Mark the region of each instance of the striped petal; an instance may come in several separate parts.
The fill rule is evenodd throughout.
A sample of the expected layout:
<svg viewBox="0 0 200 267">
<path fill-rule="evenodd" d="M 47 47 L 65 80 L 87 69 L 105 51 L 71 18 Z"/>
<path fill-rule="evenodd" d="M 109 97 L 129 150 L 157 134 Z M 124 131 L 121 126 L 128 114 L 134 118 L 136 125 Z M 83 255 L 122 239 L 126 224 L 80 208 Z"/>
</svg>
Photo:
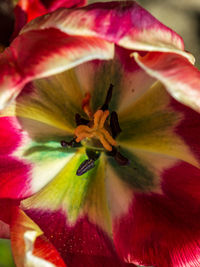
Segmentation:
<svg viewBox="0 0 200 267">
<path fill-rule="evenodd" d="M 91 37 L 71 37 L 60 31 L 55 29 L 47 29 L 45 30 L 30 31 L 17 37 L 13 42 L 10 47 L 5 50 L 4 53 L 0 54 L 0 64 L 1 68 L 0 79 L 0 107 L 2 108 L 15 97 L 19 93 L 26 83 L 34 78 L 39 78 L 58 73 L 89 60 L 94 59 L 108 59 L 113 57 L 113 45 L 106 41 Z M 55 38 L 57 42 L 52 42 Z M 29 49 L 24 50 L 24 46 Z"/>
<path fill-rule="evenodd" d="M 162 24 L 136 3 L 132 1 L 125 2 L 117 2 L 97 3 L 93 4 L 81 9 L 68 10 L 64 9 L 56 11 L 50 16 L 39 18 L 33 23 L 27 25 L 22 32 L 24 32 L 39 28 L 44 29 L 53 27 L 58 29 L 71 35 L 85 35 L 98 37 L 120 45 L 121 46 L 131 49 L 139 50 L 162 51 L 174 51 L 190 58 L 187 54 L 182 51 L 184 48 L 183 42 L 180 36 Z"/>
<path fill-rule="evenodd" d="M 157 79 L 163 83 L 169 92 L 175 99 L 199 112 L 200 110 L 200 87 L 199 83 L 200 77 L 200 71 L 196 68 L 184 58 L 180 55 L 169 53 L 161 53 L 152 52 L 143 57 L 142 57 L 135 53 L 135 58 L 140 67 L 144 69 L 149 75 Z"/>
</svg>

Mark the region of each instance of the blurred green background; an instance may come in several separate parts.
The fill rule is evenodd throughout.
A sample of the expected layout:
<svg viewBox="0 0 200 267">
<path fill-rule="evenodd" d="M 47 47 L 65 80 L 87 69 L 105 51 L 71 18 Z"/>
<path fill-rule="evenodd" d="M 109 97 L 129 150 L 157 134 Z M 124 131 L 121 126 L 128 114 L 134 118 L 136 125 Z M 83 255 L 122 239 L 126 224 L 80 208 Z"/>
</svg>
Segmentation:
<svg viewBox="0 0 200 267">
<path fill-rule="evenodd" d="M 15 264 L 14 264 L 10 248 L 10 241 L 5 239 L 0 239 L 0 267 L 15 267 Z"/>
<path fill-rule="evenodd" d="M 181 0 L 177 1 L 171 0 L 136 0 L 140 4 L 154 15 L 158 19 L 165 24 L 171 28 L 183 37 L 186 46 L 186 50 L 190 51 L 194 55 L 196 59 L 196 66 L 200 69 L 200 0 Z M 14 0 L 0 0 L 0 44 L 8 45 L 10 36 L 12 32 L 14 24 L 13 6 L 12 4 Z M 11 267 L 15 266 L 12 259 L 12 255 L 10 249 L 10 241 L 8 240 L 0 239 L 0 267 Z"/>
</svg>

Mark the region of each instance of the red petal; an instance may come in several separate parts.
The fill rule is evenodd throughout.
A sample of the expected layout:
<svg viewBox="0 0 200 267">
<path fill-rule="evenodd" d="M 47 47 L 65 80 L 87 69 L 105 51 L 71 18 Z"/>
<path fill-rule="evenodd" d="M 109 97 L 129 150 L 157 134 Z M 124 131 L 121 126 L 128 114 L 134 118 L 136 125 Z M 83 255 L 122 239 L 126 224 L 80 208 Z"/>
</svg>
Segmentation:
<svg viewBox="0 0 200 267">
<path fill-rule="evenodd" d="M 135 265 L 131 264 L 127 264 L 121 261 L 118 257 L 111 241 L 108 237 L 103 231 L 93 224 L 89 222 L 87 218 L 80 219 L 75 225 L 68 225 L 66 218 L 61 212 L 46 212 L 29 209 L 30 210 L 26 210 L 27 214 L 36 222 L 44 232 L 45 235 L 57 249 L 66 263 L 68 267 L 72 267 L 76 266 L 79 267 L 83 266 L 100 267 L 104 266 L 107 267 L 129 267 L 127 266 L 134 267 Z"/>
<path fill-rule="evenodd" d="M 14 208 L 12 212 L 11 231 L 11 241 L 13 253 L 14 258 L 17 266 L 29 266 L 30 264 L 34 267 L 43 266 L 49 266 L 48 262 L 49 263 L 53 263 L 56 267 L 66 267 L 66 266 L 59 254 L 52 244 L 46 239 L 42 232 L 37 225 L 18 208 Z"/>
</svg>

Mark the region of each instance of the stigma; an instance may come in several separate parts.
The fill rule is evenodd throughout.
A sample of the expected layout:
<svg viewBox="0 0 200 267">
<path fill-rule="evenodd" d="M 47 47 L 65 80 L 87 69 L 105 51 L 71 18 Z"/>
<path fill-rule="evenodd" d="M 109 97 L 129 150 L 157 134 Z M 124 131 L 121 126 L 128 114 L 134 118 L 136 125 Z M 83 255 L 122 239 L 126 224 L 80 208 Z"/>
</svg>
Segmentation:
<svg viewBox="0 0 200 267">
<path fill-rule="evenodd" d="M 100 109 L 95 112 L 92 119 L 91 123 L 88 123 L 88 125 L 80 125 L 75 129 L 74 133 L 76 137 L 75 141 L 77 142 L 77 143 L 82 141 L 83 139 L 90 138 L 88 139 L 94 138 L 100 141 L 100 142 L 106 151 L 112 151 L 112 147 L 117 145 L 115 141 L 110 133 L 106 128 L 106 122 L 109 116 L 109 111 Z"/>
</svg>

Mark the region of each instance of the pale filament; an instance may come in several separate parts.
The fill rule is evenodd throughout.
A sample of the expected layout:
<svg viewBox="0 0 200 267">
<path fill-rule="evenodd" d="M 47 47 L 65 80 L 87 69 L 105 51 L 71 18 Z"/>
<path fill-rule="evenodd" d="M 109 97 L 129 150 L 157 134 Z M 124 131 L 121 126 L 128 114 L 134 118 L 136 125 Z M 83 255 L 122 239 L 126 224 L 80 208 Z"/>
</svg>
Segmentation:
<svg viewBox="0 0 200 267">
<path fill-rule="evenodd" d="M 106 120 L 109 115 L 109 111 L 108 110 L 104 111 L 103 110 L 99 110 L 94 114 L 93 119 L 94 124 L 90 127 L 85 125 L 81 125 L 76 128 L 74 134 L 75 132 L 76 138 L 76 142 L 79 142 L 86 138 L 97 138 L 102 144 L 105 149 L 109 151 L 112 151 L 112 146 L 116 146 L 116 142 L 111 135 L 105 128 L 104 125 Z"/>
</svg>

